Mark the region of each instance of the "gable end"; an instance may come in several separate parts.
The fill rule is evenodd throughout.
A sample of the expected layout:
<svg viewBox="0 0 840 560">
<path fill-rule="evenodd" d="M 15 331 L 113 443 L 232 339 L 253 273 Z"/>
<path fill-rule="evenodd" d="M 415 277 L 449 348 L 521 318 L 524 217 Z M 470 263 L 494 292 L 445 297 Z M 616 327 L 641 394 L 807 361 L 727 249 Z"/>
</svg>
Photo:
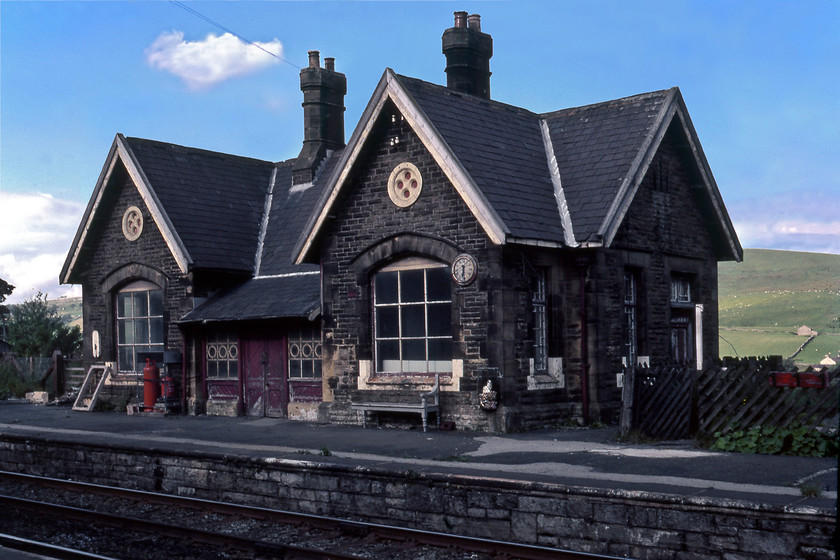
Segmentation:
<svg viewBox="0 0 840 560">
<path fill-rule="evenodd" d="M 192 263 L 191 258 L 161 205 L 152 187 L 132 152 L 129 144 L 123 134 L 117 134 L 86 209 L 62 269 L 59 280 L 63 284 L 80 282 L 78 267 L 88 237 L 97 220 L 99 211 L 107 190 L 111 187 L 117 166 L 122 166 L 134 184 L 177 263 L 181 273 L 187 273 Z"/>
</svg>

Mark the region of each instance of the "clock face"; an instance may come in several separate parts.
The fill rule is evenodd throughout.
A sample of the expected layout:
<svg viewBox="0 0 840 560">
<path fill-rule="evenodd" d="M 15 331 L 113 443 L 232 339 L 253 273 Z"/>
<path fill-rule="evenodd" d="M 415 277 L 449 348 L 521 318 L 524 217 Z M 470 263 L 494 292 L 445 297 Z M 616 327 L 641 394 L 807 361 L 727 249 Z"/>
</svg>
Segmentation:
<svg viewBox="0 0 840 560">
<path fill-rule="evenodd" d="M 453 261 L 452 268 L 452 276 L 456 283 L 463 286 L 469 284 L 475 279 L 477 268 L 476 260 L 472 256 L 465 254 L 461 254 Z"/>
</svg>

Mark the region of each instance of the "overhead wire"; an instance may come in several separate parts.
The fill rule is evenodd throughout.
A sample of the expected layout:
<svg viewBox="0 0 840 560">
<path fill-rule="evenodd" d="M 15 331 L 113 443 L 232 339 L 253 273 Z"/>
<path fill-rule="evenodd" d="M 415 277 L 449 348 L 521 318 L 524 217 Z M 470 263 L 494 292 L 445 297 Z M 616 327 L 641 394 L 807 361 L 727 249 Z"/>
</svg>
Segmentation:
<svg viewBox="0 0 840 560">
<path fill-rule="evenodd" d="M 282 57 L 264 48 L 258 44 L 246 38 L 232 30 L 220 24 L 207 16 L 177 0 L 168 0 L 174 5 L 200 18 L 223 31 L 236 37 L 246 43 L 259 49 L 267 54 L 300 70 L 301 67 Z"/>
</svg>

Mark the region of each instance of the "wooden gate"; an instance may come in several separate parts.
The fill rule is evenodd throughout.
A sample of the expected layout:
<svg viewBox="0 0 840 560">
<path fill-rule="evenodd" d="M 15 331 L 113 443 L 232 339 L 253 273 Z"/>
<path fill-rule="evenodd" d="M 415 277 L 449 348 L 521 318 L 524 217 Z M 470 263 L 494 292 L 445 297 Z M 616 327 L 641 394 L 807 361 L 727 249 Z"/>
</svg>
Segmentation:
<svg viewBox="0 0 840 560">
<path fill-rule="evenodd" d="M 630 407 L 629 415 L 622 426 L 622 433 L 626 435 L 632 429 L 645 436 L 658 439 L 682 439 L 690 437 L 692 425 L 692 402 L 694 378 L 692 369 L 676 365 L 651 368 L 637 366 L 633 369 L 629 368 L 625 371 L 625 391 L 632 390 L 632 399 L 628 399 L 626 394 L 624 401 L 625 407 Z"/>
</svg>

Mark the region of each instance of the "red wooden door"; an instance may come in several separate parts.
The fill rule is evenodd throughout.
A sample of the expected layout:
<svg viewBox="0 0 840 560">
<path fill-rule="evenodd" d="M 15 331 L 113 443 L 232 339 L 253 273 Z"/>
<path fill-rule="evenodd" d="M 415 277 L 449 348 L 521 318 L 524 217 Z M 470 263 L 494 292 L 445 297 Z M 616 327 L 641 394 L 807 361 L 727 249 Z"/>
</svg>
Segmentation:
<svg viewBox="0 0 840 560">
<path fill-rule="evenodd" d="M 285 338 L 266 340 L 267 367 L 266 374 L 265 415 L 271 417 L 285 417 L 289 400 L 288 389 L 285 345 Z"/>
<path fill-rule="evenodd" d="M 243 395 L 246 416 L 254 416 L 285 417 L 289 398 L 286 374 L 285 338 L 249 338 L 243 341 L 244 351 L 244 364 Z"/>
</svg>

